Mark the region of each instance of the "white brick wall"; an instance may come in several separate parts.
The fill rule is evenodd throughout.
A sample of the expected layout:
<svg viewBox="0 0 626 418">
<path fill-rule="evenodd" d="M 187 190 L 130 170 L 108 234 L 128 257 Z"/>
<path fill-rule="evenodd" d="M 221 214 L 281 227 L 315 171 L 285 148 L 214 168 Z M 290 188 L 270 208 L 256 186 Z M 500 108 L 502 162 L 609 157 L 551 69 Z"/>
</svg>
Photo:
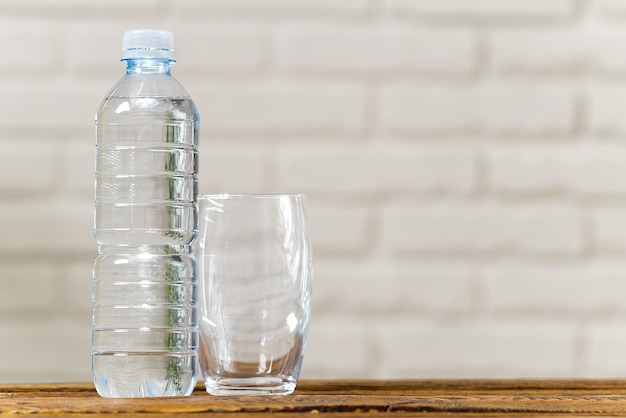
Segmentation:
<svg viewBox="0 0 626 418">
<path fill-rule="evenodd" d="M 411 13 L 420 16 L 426 16 L 440 19 L 455 18 L 465 22 L 473 19 L 554 19 L 570 17 L 575 4 L 575 0 L 557 0 L 546 2 L 539 0 L 504 2 L 496 0 L 391 0 L 389 6 L 392 11 Z"/>
<path fill-rule="evenodd" d="M 333 142 L 323 143 L 318 142 L 313 146 L 294 146 L 284 147 L 280 155 L 279 175 L 282 180 L 281 185 L 291 192 L 304 189 L 324 193 L 355 193 L 364 194 L 394 192 L 428 192 L 445 191 L 463 194 L 470 192 L 475 184 L 475 162 L 474 153 L 466 147 L 455 147 L 407 146 L 402 144 L 392 147 L 385 144 L 374 144 L 366 147 L 359 143 L 344 145 Z M 351 161 L 348 166 L 345 161 Z"/>
<path fill-rule="evenodd" d="M 473 33 L 468 30 L 421 30 L 411 25 L 386 25 L 378 27 L 366 23 L 354 26 L 320 24 L 307 26 L 297 25 L 279 30 L 277 37 L 279 65 L 287 71 L 296 73 L 323 72 L 333 75 L 348 73 L 363 75 L 379 73 L 409 73 L 462 74 L 473 70 L 475 58 Z"/>
<path fill-rule="evenodd" d="M 122 31 L 132 27 L 162 27 L 174 31 L 177 43 L 175 74 L 194 97 L 202 115 L 200 192 L 263 193 L 306 192 L 316 269 L 313 319 L 303 377 L 340 378 L 505 377 L 626 377 L 626 303 L 622 296 L 626 286 L 626 2 L 617 0 L 134 0 L 0 0 L 0 92 L 0 155 L 5 156 L 0 172 L 0 382 L 90 380 L 91 266 L 97 249 L 92 234 L 94 113 L 102 97 L 125 70 L 120 59 Z"/>
<path fill-rule="evenodd" d="M 626 191 L 626 178 L 621 176 L 626 160 L 626 149 L 622 146 L 614 144 L 588 144 L 546 145 L 541 147 L 533 146 L 516 146 L 493 148 L 488 156 L 491 169 L 490 175 L 491 183 L 495 193 L 538 195 L 573 193 L 582 196 L 618 196 Z"/>
<path fill-rule="evenodd" d="M 198 95 L 197 104 L 201 112 L 204 132 L 209 135 L 216 134 L 234 134 L 239 133 L 254 137 L 258 134 L 272 135 L 277 134 L 297 138 L 299 133 L 361 133 L 365 126 L 365 97 L 363 87 L 349 83 L 345 85 L 337 83 L 289 83 L 278 81 L 244 83 L 240 82 L 227 82 L 219 84 L 211 78 L 212 85 L 195 89 Z"/>
<path fill-rule="evenodd" d="M 391 84 L 381 88 L 380 121 L 382 128 L 393 133 L 417 134 L 422 133 L 466 133 L 519 135 L 568 134 L 573 130 L 575 119 L 575 98 L 572 88 L 531 83 L 500 83 L 494 82 L 468 86 L 420 84 L 413 83 Z"/>
<path fill-rule="evenodd" d="M 381 327 L 380 364 L 377 371 L 382 378 L 392 375 L 402 378 L 413 378 L 417 376 L 434 375 L 445 377 L 479 377 L 500 378 L 514 376 L 523 378 L 540 376 L 563 377 L 574 373 L 576 361 L 575 349 L 576 337 L 575 325 L 556 321 L 533 321 L 500 319 L 496 322 L 476 319 L 449 323 L 442 321 L 425 321 L 410 319 L 394 319 L 393 323 L 376 322 L 377 327 Z"/>
<path fill-rule="evenodd" d="M 542 204 L 528 205 L 514 204 L 477 204 L 465 201 L 451 203 L 419 205 L 390 205 L 383 210 L 381 222 L 381 239 L 383 248 L 393 253 L 399 253 L 409 256 L 413 254 L 450 254 L 463 253 L 469 255 L 496 253 L 519 255 L 550 256 L 574 256 L 579 254 L 582 247 L 581 218 L 575 209 Z"/>
</svg>

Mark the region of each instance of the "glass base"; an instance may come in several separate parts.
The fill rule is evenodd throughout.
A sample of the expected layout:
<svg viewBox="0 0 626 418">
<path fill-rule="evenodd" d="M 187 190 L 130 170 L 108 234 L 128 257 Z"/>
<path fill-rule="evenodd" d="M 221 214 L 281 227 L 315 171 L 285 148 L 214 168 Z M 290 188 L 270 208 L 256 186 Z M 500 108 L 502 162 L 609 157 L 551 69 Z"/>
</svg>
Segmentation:
<svg viewBox="0 0 626 418">
<path fill-rule="evenodd" d="M 221 377 L 213 379 L 205 379 L 206 390 L 209 394 L 217 396 L 245 396 L 249 395 L 254 396 L 285 395 L 293 393 L 296 387 L 296 382 L 290 379 L 285 379 L 278 377 L 243 377 L 231 378 Z"/>
</svg>

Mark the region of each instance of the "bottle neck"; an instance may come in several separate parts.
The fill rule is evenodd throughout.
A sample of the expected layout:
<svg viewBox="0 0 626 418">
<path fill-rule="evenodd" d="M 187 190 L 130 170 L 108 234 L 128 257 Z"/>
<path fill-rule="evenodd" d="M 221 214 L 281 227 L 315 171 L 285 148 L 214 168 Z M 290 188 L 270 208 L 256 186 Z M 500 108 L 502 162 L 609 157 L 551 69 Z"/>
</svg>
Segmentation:
<svg viewBox="0 0 626 418">
<path fill-rule="evenodd" d="M 174 61 L 166 58 L 129 58 L 125 59 L 127 64 L 126 74 L 161 74 L 170 75 L 170 64 Z"/>
</svg>

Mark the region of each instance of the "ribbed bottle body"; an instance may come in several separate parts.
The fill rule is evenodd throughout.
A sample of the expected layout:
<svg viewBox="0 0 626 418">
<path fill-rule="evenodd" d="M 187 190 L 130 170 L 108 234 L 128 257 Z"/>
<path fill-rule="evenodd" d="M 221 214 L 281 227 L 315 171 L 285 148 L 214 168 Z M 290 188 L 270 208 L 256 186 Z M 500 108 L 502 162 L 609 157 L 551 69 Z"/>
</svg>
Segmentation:
<svg viewBox="0 0 626 418">
<path fill-rule="evenodd" d="M 197 366 L 196 262 L 191 247 L 196 234 L 197 160 L 199 116 L 193 102 L 169 74 L 130 74 L 123 78 L 103 102 L 96 117 L 96 168 L 94 233 L 99 246 L 99 254 L 94 264 L 93 299 L 93 377 L 98 392 L 105 397 L 180 396 L 190 394 L 196 384 Z"/>
</svg>

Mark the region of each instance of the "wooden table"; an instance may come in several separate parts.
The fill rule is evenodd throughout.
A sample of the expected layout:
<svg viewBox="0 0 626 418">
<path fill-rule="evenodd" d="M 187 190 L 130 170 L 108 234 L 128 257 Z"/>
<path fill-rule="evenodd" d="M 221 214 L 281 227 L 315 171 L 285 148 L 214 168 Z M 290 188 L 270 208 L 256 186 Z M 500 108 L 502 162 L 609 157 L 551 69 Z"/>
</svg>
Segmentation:
<svg viewBox="0 0 626 418">
<path fill-rule="evenodd" d="M 124 416 L 168 416 L 173 415 L 196 416 L 209 413 L 213 416 L 251 417 L 263 413 L 280 417 L 321 415 L 328 416 L 380 416 L 386 414 L 396 416 L 562 416 L 567 413 L 582 416 L 626 416 L 626 381 L 573 380 L 529 381 L 505 380 L 417 380 L 413 381 L 301 381 L 294 395 L 270 397 L 215 397 L 208 395 L 200 384 L 191 397 L 127 399 L 105 399 L 98 396 L 91 384 L 0 385 L 0 414 L 6 413 L 86 416 L 94 417 L 109 416 L 114 413 Z"/>
</svg>

